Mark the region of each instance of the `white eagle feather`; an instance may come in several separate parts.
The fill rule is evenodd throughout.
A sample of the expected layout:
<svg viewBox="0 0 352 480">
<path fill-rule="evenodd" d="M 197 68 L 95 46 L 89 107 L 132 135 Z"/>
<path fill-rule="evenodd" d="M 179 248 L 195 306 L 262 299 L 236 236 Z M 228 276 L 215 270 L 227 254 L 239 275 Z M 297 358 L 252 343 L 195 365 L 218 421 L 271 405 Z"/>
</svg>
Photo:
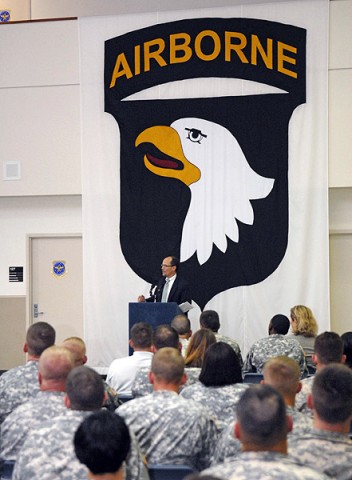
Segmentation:
<svg viewBox="0 0 352 480">
<path fill-rule="evenodd" d="M 250 200 L 264 198 L 271 192 L 274 184 L 274 179 L 264 177 L 258 174 L 250 167 L 238 142 L 231 132 L 219 124 L 198 118 L 182 118 L 172 123 L 171 127 L 176 130 L 180 138 L 185 157 L 202 172 L 199 180 L 189 186 L 191 190 L 191 202 L 184 222 L 182 235 L 180 261 L 186 261 L 196 252 L 199 263 L 203 264 L 210 258 L 214 243 L 220 251 L 225 252 L 227 248 L 227 237 L 235 242 L 239 242 L 239 228 L 236 220 L 249 225 L 254 223 L 254 212 Z"/>
</svg>

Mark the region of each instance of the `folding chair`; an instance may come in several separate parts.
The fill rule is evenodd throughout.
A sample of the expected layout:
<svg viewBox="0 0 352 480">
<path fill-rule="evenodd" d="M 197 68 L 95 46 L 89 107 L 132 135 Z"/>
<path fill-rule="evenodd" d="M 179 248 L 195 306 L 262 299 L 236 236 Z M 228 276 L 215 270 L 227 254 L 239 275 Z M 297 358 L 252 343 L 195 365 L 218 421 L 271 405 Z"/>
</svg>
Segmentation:
<svg viewBox="0 0 352 480">
<path fill-rule="evenodd" d="M 182 480 L 188 475 L 195 472 L 190 466 L 185 465 L 169 464 L 170 465 L 164 464 L 149 464 L 148 467 L 149 472 L 150 480 Z"/>
<path fill-rule="evenodd" d="M 259 373 L 245 373 L 244 376 L 243 382 L 245 383 L 256 384 L 260 383 L 260 382 L 263 378 L 263 374 Z"/>
<path fill-rule="evenodd" d="M 12 478 L 12 475 L 15 464 L 15 461 L 13 460 L 4 460 L 2 466 L 1 480 L 7 480 Z"/>
</svg>

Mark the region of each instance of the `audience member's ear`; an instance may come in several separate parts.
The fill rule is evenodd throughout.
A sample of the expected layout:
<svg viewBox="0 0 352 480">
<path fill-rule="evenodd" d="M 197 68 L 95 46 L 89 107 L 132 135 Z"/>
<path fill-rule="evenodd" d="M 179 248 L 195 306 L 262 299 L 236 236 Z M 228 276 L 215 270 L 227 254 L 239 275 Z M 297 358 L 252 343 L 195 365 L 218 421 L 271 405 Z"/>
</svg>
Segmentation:
<svg viewBox="0 0 352 480">
<path fill-rule="evenodd" d="M 156 349 L 155 345 L 152 344 L 151 349 L 151 351 L 153 354 L 156 353 L 157 349 Z"/>
<path fill-rule="evenodd" d="M 186 373 L 185 372 L 182 376 L 180 383 L 180 385 L 184 385 L 187 381 L 188 377 Z"/>
<path fill-rule="evenodd" d="M 293 420 L 291 415 L 287 415 L 286 417 L 287 425 L 287 433 L 291 432 L 293 428 Z"/>
<path fill-rule="evenodd" d="M 234 425 L 234 435 L 236 439 L 240 440 L 241 438 L 241 427 L 239 423 L 239 422 L 236 421 Z"/>
<path fill-rule="evenodd" d="M 312 356 L 312 363 L 315 365 L 317 365 L 318 361 L 317 356 L 318 355 L 314 354 Z"/>
<path fill-rule="evenodd" d="M 87 363 L 87 357 L 88 356 L 84 355 L 82 361 L 83 361 L 83 365 Z"/>
<path fill-rule="evenodd" d="M 24 343 L 23 349 L 24 353 L 28 353 L 28 347 L 27 343 Z"/>
<path fill-rule="evenodd" d="M 102 405 L 104 405 L 108 402 L 109 398 L 108 394 L 105 390 L 104 395 L 103 401 Z"/>
<path fill-rule="evenodd" d="M 42 383 L 42 376 L 40 372 L 38 372 L 38 380 L 40 386 Z"/>
<path fill-rule="evenodd" d="M 181 354 L 182 351 L 182 345 L 180 341 L 178 343 L 178 349 Z"/>
<path fill-rule="evenodd" d="M 297 394 L 301 391 L 302 387 L 302 383 L 300 380 L 297 385 L 297 387 L 296 394 Z"/>
<path fill-rule="evenodd" d="M 154 375 L 152 371 L 149 371 L 148 375 L 149 381 L 153 386 L 154 383 Z"/>
<path fill-rule="evenodd" d="M 309 409 L 313 410 L 314 408 L 314 402 L 312 394 L 308 394 L 307 397 L 307 405 Z"/>
<path fill-rule="evenodd" d="M 66 408 L 70 409 L 71 407 L 71 403 L 69 398 L 67 394 L 65 394 L 64 397 L 64 403 L 66 407 Z"/>
<path fill-rule="evenodd" d="M 129 345 L 133 350 L 134 348 L 134 343 L 132 339 L 129 339 Z"/>
<path fill-rule="evenodd" d="M 260 384 L 264 385 L 265 384 L 265 380 L 263 378 L 261 381 L 260 379 Z"/>
<path fill-rule="evenodd" d="M 346 356 L 344 353 L 341 358 L 341 363 L 344 364 L 346 363 Z"/>
</svg>

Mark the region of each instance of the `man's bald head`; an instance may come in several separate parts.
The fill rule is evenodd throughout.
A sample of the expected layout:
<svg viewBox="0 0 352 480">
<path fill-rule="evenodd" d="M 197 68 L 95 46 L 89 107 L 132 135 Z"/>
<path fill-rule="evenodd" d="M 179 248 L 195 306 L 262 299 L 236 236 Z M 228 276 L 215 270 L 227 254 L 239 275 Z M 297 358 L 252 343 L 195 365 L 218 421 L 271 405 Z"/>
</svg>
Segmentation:
<svg viewBox="0 0 352 480">
<path fill-rule="evenodd" d="M 39 360 L 39 366 L 38 366 L 40 381 L 43 382 L 65 382 L 68 375 L 74 366 L 74 361 L 71 353 L 66 348 L 57 346 L 53 346 L 46 349 L 42 354 Z"/>
<path fill-rule="evenodd" d="M 166 347 L 157 351 L 154 355 L 152 360 L 151 371 L 153 375 L 157 380 L 167 384 L 175 384 L 180 383 L 184 373 L 184 360 L 182 356 L 177 348 Z"/>
<path fill-rule="evenodd" d="M 86 346 L 84 340 L 79 337 L 70 337 L 65 339 L 61 345 L 63 347 L 68 349 L 71 353 L 74 361 L 74 365 L 77 366 L 84 365 L 87 361 L 86 350 Z"/>
<path fill-rule="evenodd" d="M 284 398 L 288 396 L 295 396 L 299 387 L 300 378 L 301 374 L 299 364 L 294 360 L 286 356 L 278 356 L 267 361 L 264 366 L 263 373 L 265 383 L 274 387 Z"/>
</svg>

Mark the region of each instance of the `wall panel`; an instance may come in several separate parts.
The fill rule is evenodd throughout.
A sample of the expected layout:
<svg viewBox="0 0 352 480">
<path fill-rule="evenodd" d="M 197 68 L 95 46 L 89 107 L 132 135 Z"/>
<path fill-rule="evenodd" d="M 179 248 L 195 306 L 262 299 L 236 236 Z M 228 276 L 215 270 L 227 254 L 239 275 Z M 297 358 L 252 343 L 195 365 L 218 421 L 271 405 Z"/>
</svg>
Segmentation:
<svg viewBox="0 0 352 480">
<path fill-rule="evenodd" d="M 77 21 L 40 22 L 30 23 L 1 25 L 0 32 L 0 58 L 7 60 L 0 66 L 0 88 L 7 87 L 32 86 L 79 84 L 79 53 L 78 44 Z"/>
<path fill-rule="evenodd" d="M 0 343 L 0 370 L 5 370 L 24 363 L 25 361 L 25 356 L 23 349 L 26 332 L 26 300 L 24 296 L 0 296 L 0 324 L 1 328 Z"/>
<path fill-rule="evenodd" d="M 21 180 L 9 181 L 0 181 L 0 196 L 13 195 L 48 195 L 81 194 L 80 143 L 80 122 L 79 85 L 72 86 L 38 87 L 0 89 L 0 117 L 2 144 L 0 152 L 1 167 L 4 162 L 20 161 L 21 167 Z"/>
<path fill-rule="evenodd" d="M 352 69 L 334 70 L 329 72 L 329 187 L 348 187 L 352 186 L 352 138 L 351 132 L 352 118 Z M 352 29 L 352 18 L 351 20 L 351 31 Z"/>
<path fill-rule="evenodd" d="M 352 0 L 339 0 L 337 1 L 330 1 L 330 26 L 329 55 L 329 69 L 352 68 L 352 50 L 350 47 L 352 44 Z"/>
</svg>

